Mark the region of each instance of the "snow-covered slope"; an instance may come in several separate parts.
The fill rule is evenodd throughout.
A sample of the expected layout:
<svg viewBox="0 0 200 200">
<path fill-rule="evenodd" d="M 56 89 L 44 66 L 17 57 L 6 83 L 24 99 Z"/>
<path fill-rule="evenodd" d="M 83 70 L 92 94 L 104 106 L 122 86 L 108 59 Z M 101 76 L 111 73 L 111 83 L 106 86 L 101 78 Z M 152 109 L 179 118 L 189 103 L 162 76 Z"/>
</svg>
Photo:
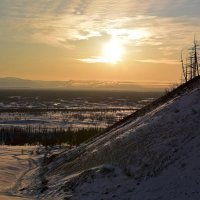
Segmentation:
<svg viewBox="0 0 200 200">
<path fill-rule="evenodd" d="M 168 200 L 175 199 L 200 199 L 199 185 L 200 183 L 200 89 L 199 78 L 193 83 L 193 87 L 182 88 L 177 90 L 183 92 L 177 92 L 170 96 L 158 101 L 156 107 L 153 103 L 152 109 L 148 108 L 148 112 L 144 112 L 136 117 L 132 116 L 117 125 L 103 135 L 77 148 L 62 153 L 54 158 L 50 158 L 43 174 L 46 179 L 45 190 L 40 191 L 38 199 L 90 199 L 94 200 L 105 199 L 138 199 L 136 200 L 164 199 Z M 35 189 L 34 184 L 28 190 L 34 193 Z"/>
</svg>

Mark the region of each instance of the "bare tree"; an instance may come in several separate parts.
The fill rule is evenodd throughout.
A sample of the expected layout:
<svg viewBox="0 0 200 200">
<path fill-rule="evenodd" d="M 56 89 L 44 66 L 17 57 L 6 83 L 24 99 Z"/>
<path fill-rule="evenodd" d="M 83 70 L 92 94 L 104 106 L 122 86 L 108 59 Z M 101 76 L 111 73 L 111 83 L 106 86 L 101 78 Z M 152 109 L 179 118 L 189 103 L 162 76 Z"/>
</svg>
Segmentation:
<svg viewBox="0 0 200 200">
<path fill-rule="evenodd" d="M 181 58 L 182 68 L 183 76 L 186 83 L 187 81 L 187 65 L 184 64 L 183 57 L 183 53 L 181 50 Z M 187 63 L 187 62 L 186 61 L 186 63 Z"/>
<path fill-rule="evenodd" d="M 193 45 L 188 51 L 188 58 L 186 58 L 186 62 L 184 64 L 183 58 L 183 54 L 181 51 L 181 61 L 183 77 L 185 82 L 194 78 L 197 76 L 199 76 L 200 74 L 199 67 L 200 69 L 199 60 L 199 56 L 198 52 L 200 48 L 200 46 L 194 36 L 194 41 Z"/>
</svg>

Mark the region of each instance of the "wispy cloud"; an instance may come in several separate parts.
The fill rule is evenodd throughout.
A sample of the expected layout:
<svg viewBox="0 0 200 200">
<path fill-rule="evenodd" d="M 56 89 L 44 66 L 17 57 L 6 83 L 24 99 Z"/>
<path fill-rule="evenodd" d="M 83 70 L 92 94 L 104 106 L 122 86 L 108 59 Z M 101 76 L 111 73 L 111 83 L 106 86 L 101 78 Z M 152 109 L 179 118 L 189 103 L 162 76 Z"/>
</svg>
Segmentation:
<svg viewBox="0 0 200 200">
<path fill-rule="evenodd" d="M 90 58 L 76 59 L 82 62 L 89 63 L 104 63 L 115 64 L 119 61 L 112 60 L 108 58 L 102 57 L 93 57 L 95 58 Z"/>
<path fill-rule="evenodd" d="M 157 60 L 150 59 L 146 59 L 148 60 L 135 60 L 138 62 L 149 63 L 162 64 L 177 65 L 181 65 L 179 64 L 181 63 L 176 60 L 161 59 L 155 59 Z"/>
<path fill-rule="evenodd" d="M 60 45 L 68 47 L 72 45 L 71 41 L 88 40 L 94 37 L 100 37 L 104 34 L 120 38 L 126 44 L 131 45 L 131 44 L 140 46 L 145 45 L 155 45 L 161 50 L 165 48 L 180 48 L 185 40 L 192 36 L 191 30 L 195 33 L 200 33 L 200 27 L 195 25 L 198 23 L 199 18 L 194 16 L 189 13 L 187 17 L 185 13 L 178 12 L 177 16 L 170 17 L 170 11 L 179 6 L 185 9 L 189 6 L 187 1 L 181 1 L 175 2 L 171 0 L 164 0 L 158 3 L 158 0 L 151 0 L 142 2 L 138 0 L 125 0 L 121 1 L 117 0 L 106 1 L 100 0 L 82 0 L 78 1 L 74 0 L 40 0 L 40 2 L 32 0 L 15 0 L 11 1 L 0 1 L 0 25 L 2 29 L 0 34 L 1 38 L 9 37 L 17 39 L 24 38 L 28 41 L 46 43 L 50 45 Z M 190 5 L 196 6 L 200 4 L 196 0 L 191 0 Z"/>
<path fill-rule="evenodd" d="M 94 58 L 90 58 L 76 59 L 82 62 L 89 63 L 109 63 L 109 61 L 105 58 L 101 57 L 98 57 Z"/>
</svg>

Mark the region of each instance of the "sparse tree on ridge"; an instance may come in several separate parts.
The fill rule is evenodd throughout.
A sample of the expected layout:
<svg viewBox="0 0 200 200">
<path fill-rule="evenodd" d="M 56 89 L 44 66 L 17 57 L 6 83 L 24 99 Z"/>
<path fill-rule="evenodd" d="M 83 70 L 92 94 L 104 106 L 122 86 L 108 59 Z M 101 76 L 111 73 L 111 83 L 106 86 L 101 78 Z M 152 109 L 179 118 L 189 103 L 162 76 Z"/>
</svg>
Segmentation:
<svg viewBox="0 0 200 200">
<path fill-rule="evenodd" d="M 194 37 L 194 42 L 192 48 L 189 49 L 188 54 L 188 58 L 186 58 L 186 62 L 184 64 L 183 56 L 183 52 L 181 52 L 181 59 L 182 73 L 184 81 L 186 82 L 200 75 L 200 70 L 199 59 L 200 61 L 198 50 L 199 52 L 200 46 L 195 38 Z"/>
</svg>

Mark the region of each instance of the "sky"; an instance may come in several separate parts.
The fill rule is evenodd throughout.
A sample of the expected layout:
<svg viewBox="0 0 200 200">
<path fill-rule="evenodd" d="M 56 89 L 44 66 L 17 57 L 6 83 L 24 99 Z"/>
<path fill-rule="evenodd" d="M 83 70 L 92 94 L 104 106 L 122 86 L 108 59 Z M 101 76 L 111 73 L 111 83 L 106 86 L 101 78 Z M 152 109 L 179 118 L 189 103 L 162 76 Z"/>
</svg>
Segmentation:
<svg viewBox="0 0 200 200">
<path fill-rule="evenodd" d="M 146 82 L 150 81 L 165 82 L 176 82 L 180 81 L 181 75 L 180 54 L 181 50 L 185 53 L 192 44 L 194 36 L 200 37 L 200 14 L 199 10 L 200 4 L 200 0 L 149 0 L 147 1 L 135 0 L 46 0 L 0 0 L 0 77 L 17 77 L 36 80 L 90 80 L 113 81 L 123 81 Z"/>
</svg>

